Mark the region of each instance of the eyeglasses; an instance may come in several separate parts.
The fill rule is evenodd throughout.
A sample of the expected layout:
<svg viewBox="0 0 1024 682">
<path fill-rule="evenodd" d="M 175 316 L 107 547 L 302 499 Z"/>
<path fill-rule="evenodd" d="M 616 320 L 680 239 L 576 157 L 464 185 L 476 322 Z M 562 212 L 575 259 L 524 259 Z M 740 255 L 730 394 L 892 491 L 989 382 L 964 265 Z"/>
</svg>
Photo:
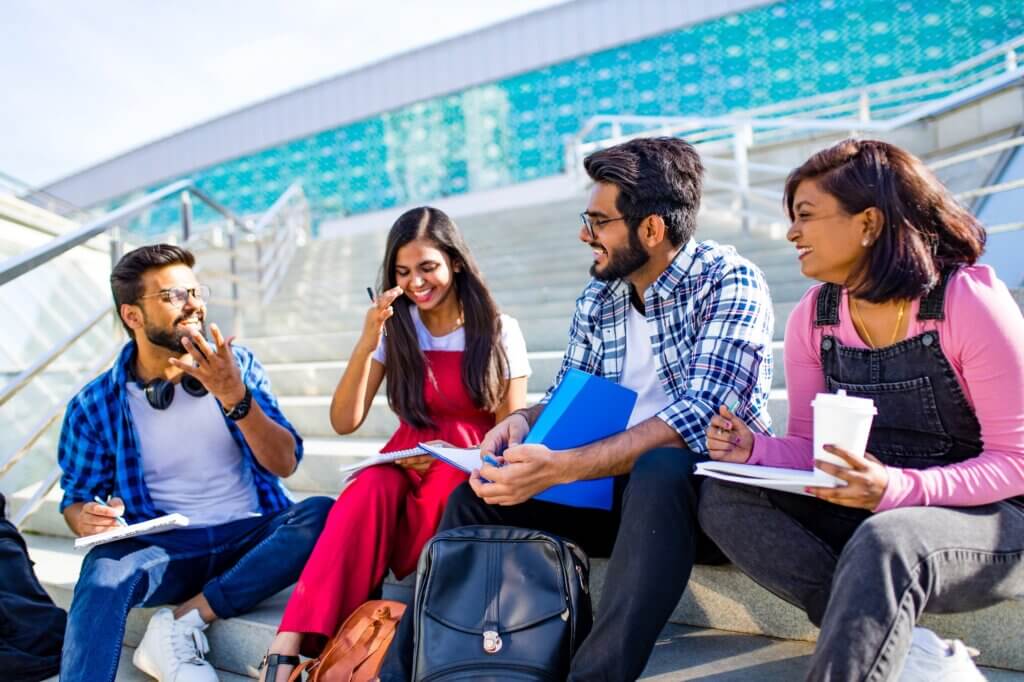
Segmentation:
<svg viewBox="0 0 1024 682">
<path fill-rule="evenodd" d="M 596 240 L 595 229 L 593 228 L 602 226 L 608 223 L 627 219 L 623 216 L 594 220 L 587 212 L 581 212 L 580 217 L 583 225 L 586 229 L 592 240 Z"/>
<path fill-rule="evenodd" d="M 155 297 L 160 297 L 163 302 L 169 303 L 176 307 L 183 307 L 189 299 L 191 297 L 201 301 L 207 301 L 212 293 L 208 286 L 202 285 L 194 288 L 176 287 L 162 290 L 155 293 L 140 296 L 138 300 Z"/>
</svg>

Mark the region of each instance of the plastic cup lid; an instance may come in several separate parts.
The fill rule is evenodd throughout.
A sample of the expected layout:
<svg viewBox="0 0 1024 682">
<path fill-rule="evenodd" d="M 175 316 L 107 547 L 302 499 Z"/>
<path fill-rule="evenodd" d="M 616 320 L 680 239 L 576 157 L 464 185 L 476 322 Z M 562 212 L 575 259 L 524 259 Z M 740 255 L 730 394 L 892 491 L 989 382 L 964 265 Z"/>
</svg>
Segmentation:
<svg viewBox="0 0 1024 682">
<path fill-rule="evenodd" d="M 849 410 L 860 411 L 872 414 L 877 414 L 877 410 L 874 405 L 873 401 L 869 398 L 864 398 L 849 396 L 844 389 L 840 389 L 837 393 L 833 394 L 829 393 L 817 393 L 811 404 L 814 407 L 836 407 Z"/>
</svg>

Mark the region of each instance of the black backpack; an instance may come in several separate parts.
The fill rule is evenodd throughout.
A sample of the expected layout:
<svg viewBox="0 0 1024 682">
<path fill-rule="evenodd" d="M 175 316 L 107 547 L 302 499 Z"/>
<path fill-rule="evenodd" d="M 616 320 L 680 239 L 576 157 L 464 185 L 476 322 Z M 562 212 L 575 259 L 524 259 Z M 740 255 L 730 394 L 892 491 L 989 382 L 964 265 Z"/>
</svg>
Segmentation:
<svg viewBox="0 0 1024 682">
<path fill-rule="evenodd" d="M 0 494 L 0 672 L 0 678 L 28 682 L 46 679 L 58 673 L 66 619 L 66 613 L 55 605 L 39 583 L 33 571 L 24 540 L 12 524 L 3 518 L 5 499 Z"/>
<path fill-rule="evenodd" d="M 412 678 L 415 682 L 469 680 L 480 682 L 503 680 L 565 680 L 571 659 L 592 626 L 588 557 L 574 544 L 552 534 L 534 530 L 501 526 L 467 526 L 438 533 L 425 547 L 419 561 L 413 610 L 415 641 Z"/>
</svg>

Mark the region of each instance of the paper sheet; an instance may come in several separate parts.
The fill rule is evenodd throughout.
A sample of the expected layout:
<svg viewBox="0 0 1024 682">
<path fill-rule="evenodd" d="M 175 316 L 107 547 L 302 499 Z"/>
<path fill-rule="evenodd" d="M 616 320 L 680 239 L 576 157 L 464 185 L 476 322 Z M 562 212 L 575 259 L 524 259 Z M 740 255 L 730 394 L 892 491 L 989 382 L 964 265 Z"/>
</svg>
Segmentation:
<svg viewBox="0 0 1024 682">
<path fill-rule="evenodd" d="M 185 515 L 174 513 L 124 527 L 120 527 L 101 533 L 89 536 L 77 538 L 74 543 L 75 549 L 84 549 L 127 538 L 163 532 L 177 528 L 189 526 L 189 520 Z"/>
</svg>

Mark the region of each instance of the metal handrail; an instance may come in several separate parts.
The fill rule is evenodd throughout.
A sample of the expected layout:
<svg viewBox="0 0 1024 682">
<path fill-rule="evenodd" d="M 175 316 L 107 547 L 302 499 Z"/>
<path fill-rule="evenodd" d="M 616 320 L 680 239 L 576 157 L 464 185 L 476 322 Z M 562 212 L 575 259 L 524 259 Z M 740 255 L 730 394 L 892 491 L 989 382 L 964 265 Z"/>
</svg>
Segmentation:
<svg viewBox="0 0 1024 682">
<path fill-rule="evenodd" d="M 765 108 L 747 110 L 745 114 L 713 117 L 695 116 L 600 115 L 590 118 L 570 140 L 566 149 L 567 172 L 579 172 L 581 156 L 591 151 L 615 145 L 645 134 L 681 136 L 702 149 L 708 167 L 733 169 L 737 182 L 732 183 L 716 178 L 706 178 L 707 186 L 734 193 L 744 230 L 750 230 L 754 219 L 776 224 L 777 216 L 760 215 L 750 204 L 755 200 L 780 200 L 781 193 L 751 184 L 751 172 L 786 175 L 790 169 L 773 164 L 754 163 L 749 160 L 749 150 L 756 144 L 777 143 L 799 134 L 838 132 L 853 136 L 865 133 L 886 133 L 923 119 L 941 114 L 1024 80 L 1024 71 L 1016 53 L 1024 44 L 1023 35 L 947 69 L 823 95 Z M 1019 137 L 935 162 L 934 167 L 939 168 L 1022 146 L 1024 138 Z M 982 197 L 1024 186 L 1024 179 L 965 191 L 955 196 L 960 199 Z M 876 95 L 876 103 L 886 108 L 891 116 L 883 119 L 871 119 L 871 93 L 886 93 Z M 603 139 L 584 141 L 592 132 L 605 125 L 611 126 L 611 134 Z M 732 151 L 732 159 L 716 158 L 712 150 Z M 899 104 L 897 88 L 908 89 L 901 95 L 914 101 Z M 844 118 L 832 115 L 843 111 L 856 112 L 856 117 Z M 769 112 L 794 112 L 790 115 L 764 117 Z M 837 104 L 837 99 L 852 97 L 848 104 Z M 949 93 L 940 97 L 930 97 L 943 91 Z M 995 57 L 1001 58 L 998 64 L 990 64 Z M 999 227 L 1008 232 L 1011 224 Z M 954 80 L 966 72 L 966 78 Z M 828 106 L 813 107 L 818 102 Z"/>
<path fill-rule="evenodd" d="M 963 84 L 952 80 L 980 65 L 997 60 L 998 62 L 979 72 L 971 73 L 961 80 L 971 79 L 976 84 L 1022 72 L 1017 53 L 1024 45 L 1024 35 L 997 46 L 948 68 L 882 82 L 863 87 L 845 89 L 789 102 L 746 110 L 744 120 L 753 123 L 761 121 L 789 122 L 800 127 L 810 122 L 800 114 L 814 112 L 816 122 L 831 120 L 823 116 L 846 111 L 854 115 L 859 128 L 877 130 L 870 116 L 870 104 L 884 104 L 899 99 L 917 98 L 935 92 L 965 90 Z M 704 118 L 662 116 L 658 117 L 599 115 L 590 118 L 572 138 L 571 144 L 580 148 L 588 135 L 600 125 L 609 124 L 613 130 L 608 139 L 621 138 L 622 125 L 644 125 L 651 129 L 676 127 L 689 121 L 700 120 L 702 126 L 727 128 L 737 124 L 736 119 L 728 117 Z M 940 83 L 916 90 L 909 90 L 913 84 Z M 903 93 L 894 92 L 900 88 L 909 89 Z M 781 116 L 770 116 L 778 112 L 786 112 Z M 903 112 L 898 118 L 914 112 Z M 840 126 L 849 129 L 849 122 Z M 929 102 L 918 102 L 918 107 Z M 836 103 L 848 99 L 849 103 Z M 818 125 L 819 130 L 827 129 Z M 872 100 L 872 93 L 877 93 Z"/>
<path fill-rule="evenodd" d="M 82 214 L 82 208 L 45 190 L 38 189 L 30 184 L 5 172 L 0 171 L 0 183 L 14 189 L 16 197 L 40 208 L 53 211 L 52 206 L 60 206 L 64 212 L 60 215 L 77 214 Z M 32 199 L 41 196 L 47 205 L 41 205 Z"/>
<path fill-rule="evenodd" d="M 49 242 L 25 253 L 8 259 L 0 265 L 0 286 L 109 230 L 153 205 L 169 197 L 185 192 L 194 195 L 228 220 L 230 224 L 246 232 L 251 231 L 244 221 L 227 208 L 196 187 L 191 179 L 184 179 L 166 186 L 110 212 L 72 232 L 67 233 Z"/>
<path fill-rule="evenodd" d="M 21 443 L 0 465 L 0 476 L 2 476 L 22 458 L 43 435 L 48 428 L 64 413 L 67 403 L 101 371 L 112 361 L 120 349 L 115 345 L 111 353 L 104 355 L 99 362 L 94 364 L 86 374 L 85 378 L 81 381 L 66 395 L 65 399 L 56 403 L 33 427 Z"/>
<path fill-rule="evenodd" d="M 59 465 L 55 465 L 40 482 L 33 494 L 18 510 L 12 517 L 11 522 L 16 528 L 20 528 L 27 518 L 36 511 L 38 510 L 45 498 L 61 478 L 62 470 Z"/>
<path fill-rule="evenodd" d="M 229 272 L 226 276 L 231 284 L 231 299 L 210 301 L 231 307 L 237 332 L 237 313 L 240 305 L 237 232 L 243 232 L 246 240 L 254 243 L 257 250 L 257 282 L 265 303 L 279 285 L 298 242 L 304 239 L 309 227 L 308 205 L 299 183 L 290 186 L 252 226 L 186 179 L 168 185 L 115 210 L 69 233 L 62 235 L 35 249 L 0 263 L 0 285 L 5 284 L 106 232 L 111 230 L 111 259 L 116 262 L 120 255 L 121 243 L 117 229 L 119 224 L 162 200 L 180 194 L 182 203 L 182 232 L 186 245 L 205 239 L 207 235 L 190 235 L 192 222 L 191 197 L 196 198 L 227 219 L 228 233 Z M 0 390 L 0 407 L 35 379 L 70 347 L 112 311 L 111 307 L 105 306 L 79 325 Z M 111 352 L 87 372 L 86 379 L 48 409 L 20 443 L 0 464 L 1 477 L 26 455 L 65 410 L 66 403 L 89 381 L 109 364 L 118 351 L 120 344 L 114 344 Z M 51 470 L 40 484 L 30 500 L 22 506 L 14 518 L 19 526 L 39 505 L 60 478 L 59 467 Z M 262 241 L 266 238 L 270 247 L 264 254 Z M 300 220 L 296 221 L 295 205 L 301 213 Z"/>
<path fill-rule="evenodd" d="M 56 344 L 34 363 L 23 371 L 0 390 L 0 407 L 4 404 L 41 372 L 49 366 L 66 350 L 76 341 L 84 335 L 112 311 L 110 305 L 105 305 L 97 311 L 77 329 L 69 334 Z"/>
</svg>

